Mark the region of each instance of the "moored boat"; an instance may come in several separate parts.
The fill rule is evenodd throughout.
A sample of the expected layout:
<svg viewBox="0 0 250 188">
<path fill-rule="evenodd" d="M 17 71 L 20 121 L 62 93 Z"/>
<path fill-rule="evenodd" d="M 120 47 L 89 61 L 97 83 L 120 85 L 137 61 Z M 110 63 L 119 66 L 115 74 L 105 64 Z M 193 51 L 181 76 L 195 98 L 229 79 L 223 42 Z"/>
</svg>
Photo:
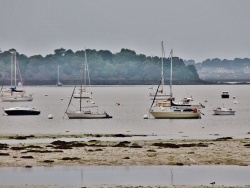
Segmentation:
<svg viewBox="0 0 250 188">
<path fill-rule="evenodd" d="M 6 114 L 11 115 L 39 115 L 40 113 L 40 111 L 34 108 L 24 107 L 13 107 L 9 108 L 5 108 L 4 111 Z"/>
<path fill-rule="evenodd" d="M 229 92 L 227 91 L 223 91 L 221 95 L 221 98 L 229 98 Z"/>
<path fill-rule="evenodd" d="M 1 98 L 2 102 L 24 102 L 31 101 L 33 100 L 33 96 L 31 94 L 27 95 L 21 94 L 8 94 L 10 95 L 4 94 L 6 95 L 2 95 Z"/>
<path fill-rule="evenodd" d="M 17 84 L 17 77 L 16 79 L 17 73 L 17 68 L 19 71 L 20 80 L 22 81 L 21 73 L 19 68 L 18 63 L 16 56 L 16 51 L 12 51 L 11 54 L 11 85 L 10 89 L 6 90 L 2 90 L 2 87 L 0 97 L 3 102 L 19 102 L 32 101 L 33 99 L 32 94 L 30 94 L 26 95 L 24 89 L 21 90 L 16 88 L 18 87 L 16 86 L 21 85 L 23 88 L 23 83 L 21 82 Z M 14 79 L 13 78 L 13 73 L 14 75 Z M 13 79 L 14 81 L 14 85 L 13 83 Z M 12 70 L 13 68 L 14 70 Z M 14 73 L 12 72 L 14 71 Z"/>
<path fill-rule="evenodd" d="M 183 102 L 178 104 L 173 103 L 172 84 L 172 60 L 173 52 L 171 49 L 170 58 L 170 90 L 169 99 L 162 101 L 155 101 L 155 98 L 149 110 L 149 113 L 156 119 L 197 119 L 201 118 L 201 114 L 200 110 L 201 106 L 200 104 L 196 105 L 188 104 L 183 104 Z M 162 49 L 164 52 L 163 44 L 162 42 Z M 189 103 L 192 100 L 190 99 Z M 157 91 L 156 94 L 154 95 L 157 95 Z"/>
<path fill-rule="evenodd" d="M 69 119 L 97 119 L 108 118 L 112 118 L 112 116 L 110 116 L 105 112 L 101 113 L 89 111 L 85 111 L 75 110 L 73 111 L 67 111 L 66 113 Z"/>
<path fill-rule="evenodd" d="M 215 115 L 235 115 L 235 110 L 233 110 L 230 108 L 228 109 L 224 107 L 218 107 L 214 109 L 213 108 L 214 114 Z"/>
<path fill-rule="evenodd" d="M 67 115 L 69 119 L 95 119 L 108 118 L 112 118 L 112 116 L 108 115 L 105 111 L 102 113 L 101 114 L 98 110 L 98 106 L 96 105 L 91 105 L 96 103 L 95 102 L 85 101 L 89 104 L 88 106 L 84 106 L 82 105 L 82 101 L 87 98 L 92 98 L 92 91 L 91 93 L 87 92 L 84 86 L 83 87 L 83 82 L 86 83 L 86 74 L 83 74 L 83 70 L 86 70 L 87 59 L 86 58 L 86 49 L 85 52 L 85 68 L 82 62 L 81 74 L 80 77 L 81 77 L 80 90 L 78 94 L 77 92 L 77 97 L 75 91 L 76 85 L 75 85 L 68 107 L 65 112 Z M 70 110 L 69 107 L 72 101 L 72 98 L 79 98 L 79 109 Z"/>
<path fill-rule="evenodd" d="M 150 109 L 150 114 L 156 119 L 197 119 L 201 118 L 201 114 L 199 109 L 181 108 L 183 109 L 173 107 L 169 106 L 171 107 L 161 107 L 155 108 L 155 107 Z"/>
</svg>

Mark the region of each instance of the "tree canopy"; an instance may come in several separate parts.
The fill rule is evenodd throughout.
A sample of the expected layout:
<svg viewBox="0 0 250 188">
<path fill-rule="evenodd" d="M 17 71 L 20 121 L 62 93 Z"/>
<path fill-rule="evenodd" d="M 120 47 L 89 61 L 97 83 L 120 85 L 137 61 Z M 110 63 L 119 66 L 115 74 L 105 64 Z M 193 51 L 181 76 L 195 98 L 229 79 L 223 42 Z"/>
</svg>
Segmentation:
<svg viewBox="0 0 250 188">
<path fill-rule="evenodd" d="M 118 84 L 122 83 L 127 84 L 147 84 L 158 83 L 161 76 L 161 57 L 148 57 L 142 54 L 136 54 L 135 50 L 123 49 L 119 52 L 114 54 L 107 50 L 102 50 L 98 51 L 90 49 L 86 49 L 87 60 L 89 69 L 89 73 L 92 84 Z M 16 53 L 16 56 L 20 69 L 23 78 L 27 84 L 52 84 L 56 83 L 57 75 L 57 67 L 59 64 L 60 70 L 60 81 L 66 84 L 70 84 L 74 82 L 80 73 L 80 69 L 81 65 L 84 60 L 84 50 L 74 52 L 69 49 L 60 48 L 54 50 L 54 54 L 49 54 L 44 57 L 40 55 L 36 55 L 29 57 L 23 54 Z M 177 57 L 173 57 L 173 80 L 186 82 L 189 81 L 200 81 L 199 76 L 194 65 L 190 65 L 186 66 L 183 60 Z M 11 50 L 0 53 L 0 69 L 1 67 L 0 76 L 2 77 L 2 81 L 10 79 L 10 71 L 11 57 L 12 55 L 10 51 L 16 49 L 11 49 Z M 164 61 L 165 72 L 168 73 L 170 61 L 165 58 Z"/>
</svg>

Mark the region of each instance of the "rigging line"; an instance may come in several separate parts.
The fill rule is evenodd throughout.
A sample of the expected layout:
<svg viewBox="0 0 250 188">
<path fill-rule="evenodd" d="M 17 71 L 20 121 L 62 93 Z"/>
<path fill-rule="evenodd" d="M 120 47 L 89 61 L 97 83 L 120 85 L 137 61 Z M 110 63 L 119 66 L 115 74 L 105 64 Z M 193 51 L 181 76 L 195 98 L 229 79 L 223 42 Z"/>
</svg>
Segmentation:
<svg viewBox="0 0 250 188">
<path fill-rule="evenodd" d="M 150 108 L 151 109 L 153 105 L 157 94 L 160 86 L 161 86 L 161 82 L 162 78 L 160 80 L 160 84 L 158 86 L 155 94 L 154 97 L 153 101 Z"/>
<path fill-rule="evenodd" d="M 64 111 L 63 120 L 66 112 L 67 112 L 70 105 L 75 91 L 78 81 L 80 77 L 80 74 L 77 79 L 72 93 L 69 103 L 65 112 Z"/>
</svg>

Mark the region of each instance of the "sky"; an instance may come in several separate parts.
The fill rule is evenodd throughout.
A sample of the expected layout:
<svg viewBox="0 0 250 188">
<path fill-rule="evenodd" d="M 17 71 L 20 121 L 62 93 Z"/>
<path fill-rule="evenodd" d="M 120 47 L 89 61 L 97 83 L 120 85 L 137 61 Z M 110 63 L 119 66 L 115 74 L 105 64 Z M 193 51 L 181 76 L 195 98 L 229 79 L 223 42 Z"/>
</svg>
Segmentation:
<svg viewBox="0 0 250 188">
<path fill-rule="evenodd" d="M 201 62 L 207 59 L 219 58 L 221 59 L 250 58 L 250 0 L 0 0 L 0 49 L 4 51 L 14 48 L 20 53 L 29 56 L 54 54 L 54 50 L 61 48 L 70 49 L 75 52 L 83 49 L 108 50 L 114 53 L 120 52 L 122 48 L 133 50 L 138 54 L 144 54 L 147 56 L 161 56 L 161 41 L 163 41 L 166 54 L 169 54 L 172 48 L 174 52 L 174 55 L 186 60 L 192 59 L 197 62 Z"/>
</svg>

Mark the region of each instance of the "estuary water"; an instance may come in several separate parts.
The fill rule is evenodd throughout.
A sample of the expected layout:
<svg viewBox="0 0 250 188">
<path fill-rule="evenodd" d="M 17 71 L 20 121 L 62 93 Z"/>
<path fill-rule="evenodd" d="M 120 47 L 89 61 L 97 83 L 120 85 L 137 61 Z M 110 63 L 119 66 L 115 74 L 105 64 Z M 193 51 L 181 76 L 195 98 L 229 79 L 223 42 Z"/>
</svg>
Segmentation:
<svg viewBox="0 0 250 188">
<path fill-rule="evenodd" d="M 34 100 L 30 102 L 0 102 L 0 107 L 2 111 L 0 118 L 0 135 L 17 134 L 114 134 L 123 134 L 150 135 L 144 139 L 199 139 L 214 138 L 230 136 L 234 138 L 250 138 L 250 85 L 173 85 L 173 94 L 177 101 L 183 98 L 192 96 L 195 102 L 199 102 L 206 106 L 202 110 L 203 115 L 201 119 L 155 119 L 151 116 L 148 120 L 142 117 L 147 114 L 152 102 L 149 97 L 150 89 L 151 86 L 142 85 L 144 86 L 94 86 L 90 88 L 94 95 L 93 99 L 99 107 L 99 112 L 105 111 L 114 118 L 110 119 L 68 119 L 64 113 L 69 103 L 70 97 L 73 91 L 73 86 L 31 86 L 25 87 L 26 93 L 34 93 Z M 26 106 L 35 108 L 41 110 L 41 114 L 37 116 L 9 116 L 5 114 L 2 108 L 13 107 L 15 106 Z M 213 108 L 223 106 L 236 110 L 236 115 L 226 116 L 217 116 L 213 115 Z M 79 101 L 76 99 L 72 99 L 73 103 L 70 109 L 79 109 Z M 231 97 L 228 99 L 221 99 L 221 92 L 227 90 Z M 48 119 L 49 114 L 53 114 L 53 119 Z M 84 104 L 88 105 L 85 99 Z M 235 99 L 231 98 L 235 95 Z"/>
<path fill-rule="evenodd" d="M 2 113 L 0 117 L 0 135 L 13 135 L 59 134 L 63 135 L 72 134 L 121 134 L 148 135 L 145 137 L 125 137 L 126 140 L 134 139 L 213 139 L 230 136 L 234 138 L 250 138 L 250 99 L 249 95 L 250 85 L 197 85 L 185 86 L 179 85 L 173 87 L 173 93 L 177 101 L 184 97 L 188 97 L 192 96 L 195 102 L 199 102 L 206 106 L 202 110 L 203 115 L 201 119 L 155 119 L 152 117 L 145 119 L 143 117 L 148 111 L 152 103 L 149 96 L 151 86 L 97 86 L 91 87 L 94 97 L 94 101 L 99 107 L 99 111 L 105 111 L 114 118 L 110 119 L 68 119 L 64 113 L 67 108 L 73 90 L 73 86 L 65 86 L 61 87 L 53 86 L 35 86 L 25 87 L 27 93 L 34 93 L 34 100 L 31 102 L 0 102 Z M 211 182 L 215 181 L 217 185 L 250 185 L 249 176 L 250 168 L 241 166 L 207 166 L 173 167 L 169 166 L 125 167 L 84 167 L 36 167 L 28 168 L 12 167 L 0 168 L 0 185 L 73 185 L 114 184 L 125 185 L 129 184 L 136 185 L 183 185 L 210 185 Z M 13 107 L 15 106 L 26 106 L 35 108 L 41 110 L 41 114 L 37 116 L 9 116 L 5 114 L 2 108 Z M 213 115 L 213 108 L 223 106 L 236 110 L 236 114 L 231 116 L 217 116 Z M 45 142 L 50 142 L 53 140 L 45 139 L 28 139 L 26 140 L 0 140 L 0 143 Z M 221 93 L 225 90 L 229 91 L 230 99 L 221 99 Z M 73 105 L 70 109 L 79 108 L 78 99 L 73 99 Z M 121 138 L 101 137 L 100 139 L 123 139 Z M 53 114 L 53 119 L 48 119 L 49 114 Z M 70 140 L 80 140 L 75 137 Z M 92 138 L 79 138 L 82 140 Z M 85 99 L 84 104 L 88 105 Z M 235 99 L 231 98 L 235 95 Z"/>
</svg>

